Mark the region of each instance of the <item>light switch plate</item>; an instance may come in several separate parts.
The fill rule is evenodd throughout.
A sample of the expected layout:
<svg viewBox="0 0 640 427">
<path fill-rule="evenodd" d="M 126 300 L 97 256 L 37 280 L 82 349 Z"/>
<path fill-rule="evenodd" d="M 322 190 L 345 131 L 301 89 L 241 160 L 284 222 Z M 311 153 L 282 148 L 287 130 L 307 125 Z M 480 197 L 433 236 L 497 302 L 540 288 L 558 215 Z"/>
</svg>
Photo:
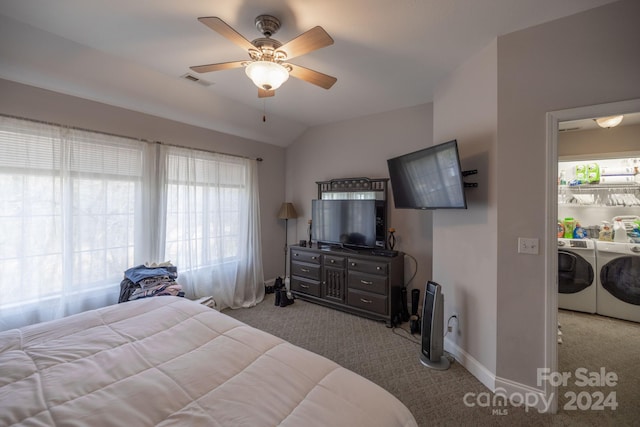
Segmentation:
<svg viewBox="0 0 640 427">
<path fill-rule="evenodd" d="M 529 254 L 539 254 L 539 238 L 528 238 L 518 237 L 518 253 Z"/>
</svg>

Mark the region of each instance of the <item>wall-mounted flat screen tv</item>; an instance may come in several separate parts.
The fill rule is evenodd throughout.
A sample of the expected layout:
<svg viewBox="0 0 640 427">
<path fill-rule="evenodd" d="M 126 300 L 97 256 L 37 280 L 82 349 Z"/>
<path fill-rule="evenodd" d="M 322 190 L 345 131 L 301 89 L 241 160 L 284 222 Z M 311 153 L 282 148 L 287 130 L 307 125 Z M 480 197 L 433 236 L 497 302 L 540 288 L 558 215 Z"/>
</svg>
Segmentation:
<svg viewBox="0 0 640 427">
<path fill-rule="evenodd" d="M 395 207 L 399 209 L 466 209 L 467 205 L 464 190 L 463 174 L 461 169 L 457 144 L 457 140 L 447 142 L 387 160 Z"/>
<path fill-rule="evenodd" d="M 375 200 L 312 200 L 312 238 L 320 243 L 339 246 L 365 248 L 374 248 L 376 244 L 376 207 Z"/>
</svg>

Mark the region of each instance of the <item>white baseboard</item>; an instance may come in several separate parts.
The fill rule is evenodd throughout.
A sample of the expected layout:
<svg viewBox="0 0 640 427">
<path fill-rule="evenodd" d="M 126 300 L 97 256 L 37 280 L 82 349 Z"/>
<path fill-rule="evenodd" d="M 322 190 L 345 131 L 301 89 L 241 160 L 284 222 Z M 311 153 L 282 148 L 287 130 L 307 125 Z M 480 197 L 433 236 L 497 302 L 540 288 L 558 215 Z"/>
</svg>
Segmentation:
<svg viewBox="0 0 640 427">
<path fill-rule="evenodd" d="M 503 378 L 498 377 L 481 363 L 449 339 L 445 338 L 444 347 L 446 351 L 454 357 L 457 361 L 493 393 L 501 395 L 510 400 L 516 405 L 526 404 L 533 409 L 534 408 L 540 412 L 553 412 L 552 406 L 549 403 L 549 397 L 545 395 L 543 391 L 532 387 Z"/>
<path fill-rule="evenodd" d="M 452 341 L 446 338 L 445 337 L 444 345 L 444 349 L 448 352 L 464 367 L 492 392 L 495 390 L 495 374 L 492 372 Z"/>
<path fill-rule="evenodd" d="M 551 401 L 552 397 L 545 395 L 544 391 L 530 386 L 512 381 L 504 378 L 496 377 L 496 392 L 504 393 L 512 402 L 514 404 L 522 406 L 523 403 L 530 408 L 535 409 L 542 413 L 553 413 L 553 406 Z"/>
</svg>

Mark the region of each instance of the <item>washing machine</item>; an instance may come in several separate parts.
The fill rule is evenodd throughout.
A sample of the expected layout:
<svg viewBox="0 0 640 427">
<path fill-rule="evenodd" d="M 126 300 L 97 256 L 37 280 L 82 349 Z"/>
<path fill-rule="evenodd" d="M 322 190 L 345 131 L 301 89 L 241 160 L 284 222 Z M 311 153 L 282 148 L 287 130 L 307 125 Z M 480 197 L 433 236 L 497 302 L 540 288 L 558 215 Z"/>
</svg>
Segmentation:
<svg viewBox="0 0 640 427">
<path fill-rule="evenodd" d="M 590 239 L 572 239 L 558 238 L 558 308 L 589 313 L 596 313 L 596 296 L 597 290 L 596 267 L 596 246 L 594 241 Z"/>
<path fill-rule="evenodd" d="M 597 278 L 598 282 L 597 303 L 597 313 L 602 315 L 636 322 L 640 322 L 640 243 L 622 243 L 597 241 L 596 247 L 597 251 Z"/>
</svg>

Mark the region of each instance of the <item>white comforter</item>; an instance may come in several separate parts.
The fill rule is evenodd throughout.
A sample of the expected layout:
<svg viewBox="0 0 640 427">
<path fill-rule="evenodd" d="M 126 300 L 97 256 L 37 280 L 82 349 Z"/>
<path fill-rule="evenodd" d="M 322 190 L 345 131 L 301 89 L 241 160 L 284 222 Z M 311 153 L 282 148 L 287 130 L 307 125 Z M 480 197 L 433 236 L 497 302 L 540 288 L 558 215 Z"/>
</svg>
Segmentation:
<svg viewBox="0 0 640 427">
<path fill-rule="evenodd" d="M 388 392 L 373 383 L 325 358 L 295 346 L 216 311 L 182 298 L 163 296 L 124 303 L 54 321 L 0 333 L 0 426 L 20 425 L 33 426 L 277 426 L 416 426 L 414 418 L 405 406 Z"/>
</svg>

